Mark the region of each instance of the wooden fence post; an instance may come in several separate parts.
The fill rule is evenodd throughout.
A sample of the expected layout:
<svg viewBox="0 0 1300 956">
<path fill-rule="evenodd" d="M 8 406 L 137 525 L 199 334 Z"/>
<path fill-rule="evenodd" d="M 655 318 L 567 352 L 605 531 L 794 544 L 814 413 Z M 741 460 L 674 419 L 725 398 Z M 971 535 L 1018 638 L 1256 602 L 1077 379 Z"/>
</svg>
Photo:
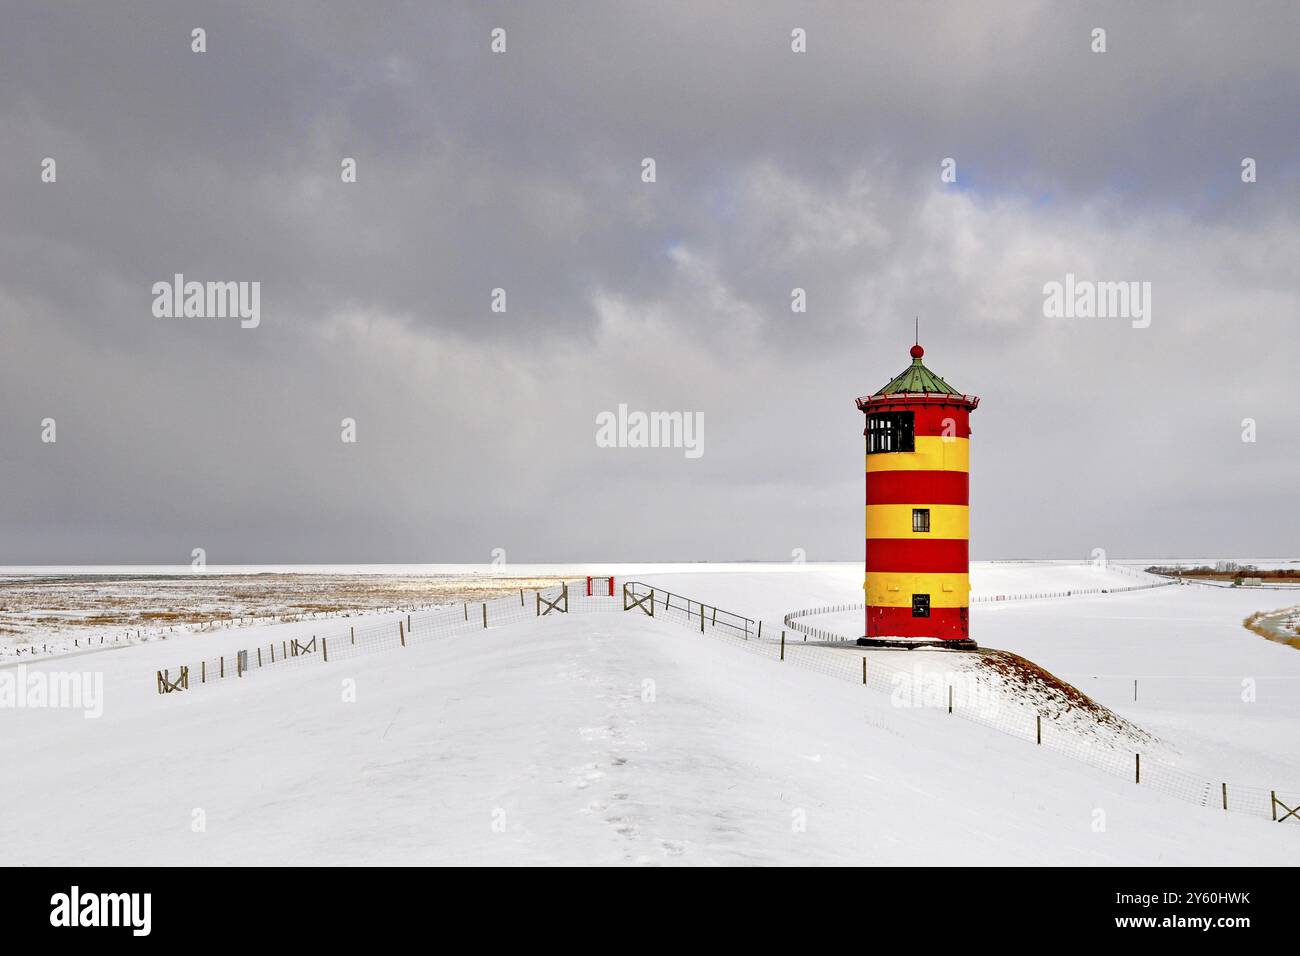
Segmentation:
<svg viewBox="0 0 1300 956">
<path fill-rule="evenodd" d="M 781 635 L 780 656 L 780 660 L 783 661 L 784 659 L 785 643 L 785 632 L 786 631 L 782 630 Z"/>
<path fill-rule="evenodd" d="M 862 681 L 863 685 L 867 685 L 867 659 L 865 655 L 862 658 Z"/>
<path fill-rule="evenodd" d="M 467 606 L 468 608 L 467 602 L 463 602 L 464 618 L 467 622 L 468 618 L 468 613 Z"/>
<path fill-rule="evenodd" d="M 761 636 L 762 622 L 763 621 L 759 620 L 757 626 L 757 638 L 755 639 L 761 640 Z"/>
<path fill-rule="evenodd" d="M 1140 784 L 1140 754 L 1135 754 L 1135 783 Z"/>
<path fill-rule="evenodd" d="M 482 606 L 483 628 L 487 629 L 488 625 L 487 620 L 487 612 L 486 603 L 483 601 Z"/>
<path fill-rule="evenodd" d="M 201 662 L 201 683 L 206 683 L 206 662 L 205 660 Z"/>
<path fill-rule="evenodd" d="M 1271 804 L 1271 813 L 1272 819 L 1275 823 L 1277 820 L 1276 807 L 1277 803 L 1276 794 L 1272 789 L 1270 792 Z"/>
<path fill-rule="evenodd" d="M 524 595 L 524 590 L 520 587 L 520 594 L 521 606 L 525 606 Z"/>
<path fill-rule="evenodd" d="M 402 623 L 399 619 L 399 639 L 401 646 L 405 647 L 405 634 Z"/>
<path fill-rule="evenodd" d="M 1226 782 L 1222 782 L 1222 798 L 1223 808 L 1226 812 L 1228 809 L 1228 790 Z"/>
<path fill-rule="evenodd" d="M 350 643 L 354 645 L 355 643 L 355 627 L 350 625 Z"/>
<path fill-rule="evenodd" d="M 257 650 L 257 654 L 258 666 L 260 669 L 263 665 L 262 660 L 262 655 L 260 645 Z"/>
<path fill-rule="evenodd" d="M 1036 715 L 1036 743 L 1040 746 L 1042 742 L 1041 725 L 1041 715 Z"/>
<path fill-rule="evenodd" d="M 705 627 L 705 623 L 704 606 L 705 605 L 701 604 L 700 613 L 700 632 L 704 634 Z"/>
<path fill-rule="evenodd" d="M 327 639 L 322 636 L 321 641 L 322 654 L 324 662 L 328 662 L 327 643 Z"/>
<path fill-rule="evenodd" d="M 952 685 L 948 685 L 948 712 L 950 715 L 953 711 L 953 690 Z"/>
<path fill-rule="evenodd" d="M 219 664 L 220 672 L 219 674 L 220 678 L 224 678 L 224 656 L 219 657 Z"/>
<path fill-rule="evenodd" d="M 541 604 L 540 591 L 535 591 L 536 601 L 536 616 L 541 616 L 540 605 Z"/>
</svg>

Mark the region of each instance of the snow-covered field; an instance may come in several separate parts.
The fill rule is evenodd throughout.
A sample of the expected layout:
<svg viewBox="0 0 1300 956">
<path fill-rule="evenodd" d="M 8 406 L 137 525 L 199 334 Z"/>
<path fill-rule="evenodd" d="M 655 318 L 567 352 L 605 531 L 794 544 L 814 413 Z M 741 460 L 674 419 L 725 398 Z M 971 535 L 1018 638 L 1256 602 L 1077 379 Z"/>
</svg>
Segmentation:
<svg viewBox="0 0 1300 956">
<path fill-rule="evenodd" d="M 398 625 L 399 613 L 219 629 L 22 663 L 31 675 L 85 671 L 103 675 L 102 716 L 89 720 L 77 709 L 0 707 L 0 761 L 5 767 L 5 813 L 0 815 L 0 863 L 781 863 L 1284 864 L 1295 860 L 1300 830 L 1189 804 L 935 708 L 899 708 L 889 695 L 705 639 L 677 623 L 618 612 L 535 619 L 338 660 L 274 669 L 165 696 L 156 694 L 154 672 L 268 641 L 335 632 L 362 621 Z M 1300 790 L 1300 651 L 1263 639 L 1240 626 L 1247 615 L 1287 601 L 1267 593 L 1184 586 L 1122 593 L 975 604 L 971 632 L 979 642 L 1028 657 L 1160 739 L 1164 756 L 1214 779 Z M 791 610 L 861 601 L 860 565 L 740 565 L 596 568 L 771 622 Z M 1032 593 L 1140 583 L 1133 570 L 1049 563 L 974 564 L 975 593 Z M 860 613 L 824 616 L 854 637 Z M 583 568 L 510 569 L 513 574 L 568 575 Z M 881 652 L 921 659 L 921 652 Z"/>
</svg>

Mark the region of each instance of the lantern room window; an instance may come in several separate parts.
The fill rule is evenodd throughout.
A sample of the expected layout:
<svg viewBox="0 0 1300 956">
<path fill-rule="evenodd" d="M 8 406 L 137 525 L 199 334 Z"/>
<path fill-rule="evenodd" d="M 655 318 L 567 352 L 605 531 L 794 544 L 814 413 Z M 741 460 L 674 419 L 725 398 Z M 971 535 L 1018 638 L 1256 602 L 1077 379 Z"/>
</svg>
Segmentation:
<svg viewBox="0 0 1300 956">
<path fill-rule="evenodd" d="M 915 448 L 914 429 L 914 416 L 912 412 L 875 412 L 867 414 L 867 453 L 914 452 Z"/>
<path fill-rule="evenodd" d="M 912 594 L 912 616 L 915 618 L 928 618 L 930 615 L 930 594 Z"/>
<path fill-rule="evenodd" d="M 930 532 L 930 509 L 913 509 L 912 515 L 913 533 L 926 533 Z"/>
</svg>

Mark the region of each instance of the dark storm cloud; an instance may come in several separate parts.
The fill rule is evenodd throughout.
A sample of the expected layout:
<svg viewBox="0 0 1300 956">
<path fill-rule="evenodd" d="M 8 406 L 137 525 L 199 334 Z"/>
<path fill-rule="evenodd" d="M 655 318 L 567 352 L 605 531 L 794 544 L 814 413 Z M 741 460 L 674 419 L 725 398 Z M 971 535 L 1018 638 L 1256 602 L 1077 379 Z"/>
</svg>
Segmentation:
<svg viewBox="0 0 1300 956">
<path fill-rule="evenodd" d="M 859 418 L 852 397 L 876 389 L 905 363 L 911 315 L 920 314 L 933 368 L 985 400 L 976 416 L 974 546 L 977 556 L 1286 551 L 1295 539 L 1296 351 L 1298 16 L 1294 5 L 1164 4 L 442 4 L 5 4 L 0 41 L 0 312 L 4 344 L 2 562 L 183 561 L 200 545 L 213 561 L 484 560 L 502 546 L 513 560 L 770 557 L 853 558 L 861 539 Z M 1044 319 L 1041 286 L 1066 274 L 1153 282 L 1153 325 Z M 178 271 L 193 279 L 261 281 L 262 327 L 152 317 L 150 286 Z M 706 455 L 595 448 L 594 416 L 618 406 L 704 412 Z M 358 419 L 358 445 L 339 442 L 340 418 Z M 38 182 L 42 157 L 59 160 L 57 185 Z M 508 53 L 488 53 L 489 30 L 507 28 Z M 957 159 L 959 183 L 939 184 L 940 159 Z M 359 183 L 339 183 L 342 157 L 358 159 Z M 808 30 L 808 54 L 789 52 L 791 28 Z M 1259 161 L 1260 182 L 1240 183 L 1243 156 Z M 792 287 L 808 290 L 808 313 L 789 312 Z M 189 52 L 192 27 L 207 29 L 208 53 Z M 490 313 L 489 292 L 505 287 L 510 311 Z M 1259 420 L 1259 442 L 1240 442 L 1242 418 Z M 58 420 L 58 443 L 39 442 L 42 418 Z M 1108 52 L 1089 53 L 1089 33 L 1106 28 Z M 639 182 L 644 156 L 657 160 L 658 183 Z"/>
</svg>

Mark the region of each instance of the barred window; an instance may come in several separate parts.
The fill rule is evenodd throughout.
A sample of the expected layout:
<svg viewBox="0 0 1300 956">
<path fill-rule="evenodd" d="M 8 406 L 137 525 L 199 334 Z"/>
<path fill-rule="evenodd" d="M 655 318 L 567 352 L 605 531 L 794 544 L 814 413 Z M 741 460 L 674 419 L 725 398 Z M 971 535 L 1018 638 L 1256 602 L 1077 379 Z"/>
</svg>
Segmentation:
<svg viewBox="0 0 1300 956">
<path fill-rule="evenodd" d="M 915 451 L 914 428 L 914 416 L 912 412 L 875 412 L 867 415 L 867 454 Z"/>
<path fill-rule="evenodd" d="M 930 530 L 930 509 L 913 509 L 912 517 L 913 533 L 928 533 Z"/>
<path fill-rule="evenodd" d="M 915 618 L 928 618 L 930 615 L 930 594 L 912 594 L 912 616 Z"/>
</svg>

